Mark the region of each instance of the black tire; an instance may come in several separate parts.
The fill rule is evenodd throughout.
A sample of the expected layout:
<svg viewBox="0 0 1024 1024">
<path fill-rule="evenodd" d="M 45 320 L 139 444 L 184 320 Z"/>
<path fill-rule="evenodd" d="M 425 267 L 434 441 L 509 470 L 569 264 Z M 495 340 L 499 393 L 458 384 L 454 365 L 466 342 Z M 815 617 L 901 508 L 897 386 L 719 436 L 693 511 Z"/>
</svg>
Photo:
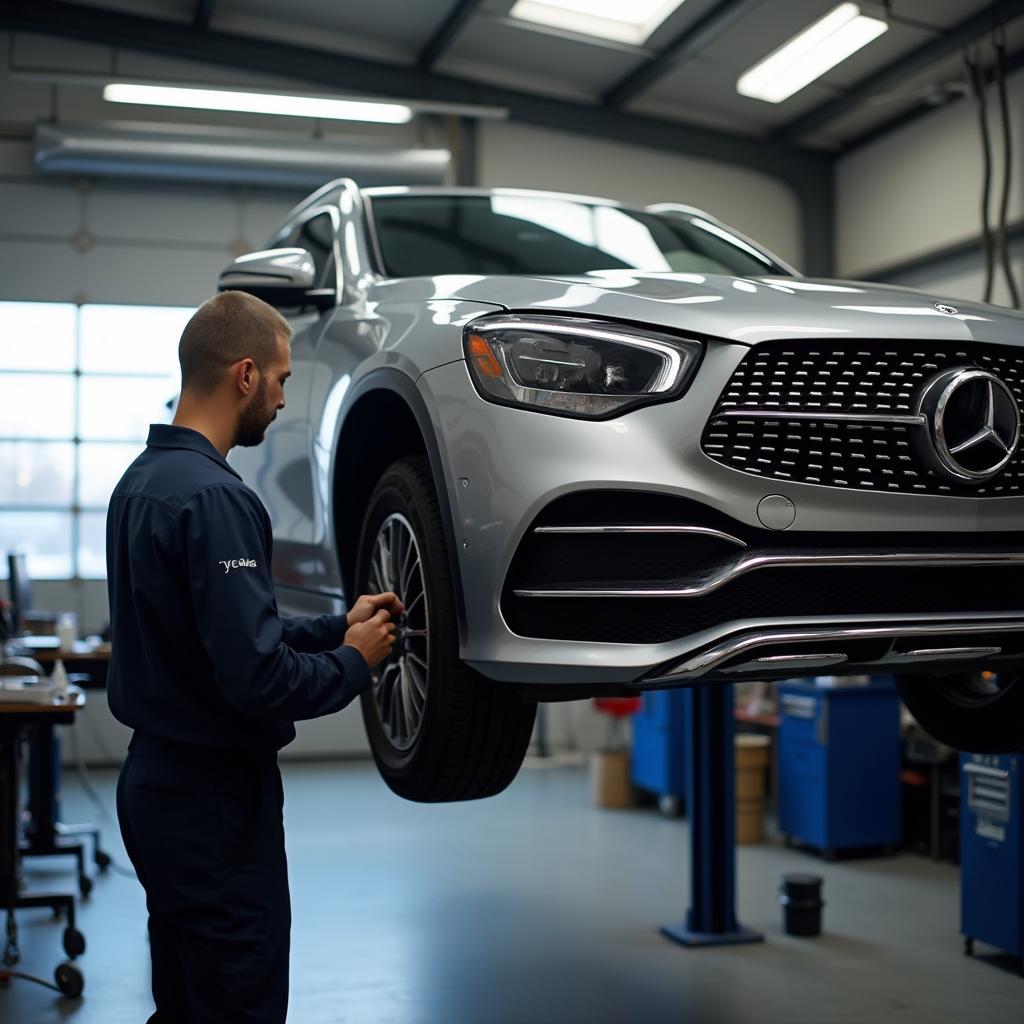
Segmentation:
<svg viewBox="0 0 1024 1024">
<path fill-rule="evenodd" d="M 55 983 L 59 991 L 67 998 L 78 998 L 84 990 L 84 976 L 78 968 L 68 962 L 58 966 L 55 971 Z"/>
<path fill-rule="evenodd" d="M 412 534 L 422 570 L 424 600 L 413 606 L 415 590 L 400 595 L 409 607 L 402 627 L 426 630 L 430 645 L 419 649 L 427 666 L 418 724 L 407 738 L 383 720 L 380 704 L 387 697 L 379 682 L 401 651 L 398 643 L 395 654 L 375 671 L 375 687 L 361 696 L 362 710 L 373 755 L 384 781 L 398 795 L 417 802 L 457 801 L 489 797 L 505 789 L 519 770 L 532 734 L 537 704 L 522 700 L 516 688 L 487 679 L 459 660 L 459 642 L 451 564 L 437 494 L 426 458 L 409 456 L 394 463 L 382 475 L 370 499 L 361 530 L 356 567 L 356 593 L 371 593 L 386 589 L 372 570 L 378 535 L 389 521 Z"/>
<path fill-rule="evenodd" d="M 1024 676 L 1012 676 L 998 687 L 982 680 L 980 674 L 960 673 L 940 676 L 918 675 L 896 676 L 896 683 L 903 701 L 921 727 L 935 739 L 955 749 L 976 753 L 1024 753 Z"/>
</svg>

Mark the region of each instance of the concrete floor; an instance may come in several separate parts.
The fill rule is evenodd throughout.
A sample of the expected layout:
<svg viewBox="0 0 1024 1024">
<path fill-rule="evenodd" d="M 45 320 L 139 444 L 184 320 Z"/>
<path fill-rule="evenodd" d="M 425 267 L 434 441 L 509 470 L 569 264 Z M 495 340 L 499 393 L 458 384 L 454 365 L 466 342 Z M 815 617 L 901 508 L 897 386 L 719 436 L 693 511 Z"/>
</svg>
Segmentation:
<svg viewBox="0 0 1024 1024">
<path fill-rule="evenodd" d="M 1024 1015 L 1024 983 L 1010 959 L 979 948 L 979 958 L 964 958 L 958 933 L 958 874 L 956 868 L 911 855 L 828 864 L 775 843 L 739 849 L 738 900 L 742 922 L 766 933 L 762 946 L 685 950 L 659 937 L 657 924 L 681 920 L 686 906 L 688 845 L 686 824 L 651 810 L 601 811 L 591 806 L 586 775 L 581 769 L 525 769 L 507 793 L 480 804 L 422 807 L 395 799 L 366 762 L 286 765 L 287 822 L 294 911 L 291 1021 L 295 1024 L 604 1024 L 687 1020 L 699 1024 L 905 1022 L 1019 1023 Z M 141 1024 L 151 1011 L 142 891 L 135 880 L 112 873 L 100 878 L 80 917 L 90 947 L 79 962 L 86 976 L 85 997 L 76 1004 L 22 981 L 0 992 L 2 1024 Z M 810 869 L 825 876 L 825 936 L 801 941 L 783 935 L 776 890 L 783 872 Z M 45 910 L 19 913 L 24 970 L 49 976 L 60 957 L 60 929 Z M 64 814 L 70 820 L 99 817 L 72 773 L 65 779 Z M 34 862 L 29 874 L 38 886 L 65 884 L 61 862 Z M 113 805 L 114 772 L 93 772 L 90 779 L 109 808 Z M 105 842 L 121 864 L 127 863 L 115 827 L 106 823 Z"/>
</svg>

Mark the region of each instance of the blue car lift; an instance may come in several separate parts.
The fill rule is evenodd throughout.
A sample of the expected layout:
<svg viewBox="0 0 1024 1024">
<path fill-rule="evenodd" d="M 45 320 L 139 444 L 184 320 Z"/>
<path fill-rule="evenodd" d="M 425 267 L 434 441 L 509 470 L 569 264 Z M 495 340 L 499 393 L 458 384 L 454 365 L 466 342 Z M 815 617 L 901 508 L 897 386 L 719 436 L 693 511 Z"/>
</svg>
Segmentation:
<svg viewBox="0 0 1024 1024">
<path fill-rule="evenodd" d="M 763 941 L 763 935 L 739 924 L 735 912 L 735 770 L 733 692 L 731 684 L 711 684 L 686 690 L 686 736 L 689 765 L 686 806 L 691 838 L 691 904 L 683 924 L 662 926 L 661 933 L 684 946 L 730 945 Z"/>
</svg>

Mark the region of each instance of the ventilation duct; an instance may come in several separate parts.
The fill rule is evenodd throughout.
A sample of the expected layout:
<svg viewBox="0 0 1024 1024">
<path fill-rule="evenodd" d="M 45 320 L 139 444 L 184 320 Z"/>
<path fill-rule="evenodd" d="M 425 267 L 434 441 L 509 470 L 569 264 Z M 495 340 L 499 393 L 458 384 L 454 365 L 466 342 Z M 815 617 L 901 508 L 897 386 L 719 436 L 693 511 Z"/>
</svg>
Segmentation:
<svg viewBox="0 0 1024 1024">
<path fill-rule="evenodd" d="M 230 129 L 188 127 L 187 131 L 171 126 L 118 123 L 87 125 L 39 124 L 34 131 L 34 165 L 42 173 L 247 185 L 313 188 L 339 176 L 353 177 L 361 186 L 445 184 L 452 159 L 448 150 L 323 141 L 265 133 L 237 133 Z"/>
</svg>

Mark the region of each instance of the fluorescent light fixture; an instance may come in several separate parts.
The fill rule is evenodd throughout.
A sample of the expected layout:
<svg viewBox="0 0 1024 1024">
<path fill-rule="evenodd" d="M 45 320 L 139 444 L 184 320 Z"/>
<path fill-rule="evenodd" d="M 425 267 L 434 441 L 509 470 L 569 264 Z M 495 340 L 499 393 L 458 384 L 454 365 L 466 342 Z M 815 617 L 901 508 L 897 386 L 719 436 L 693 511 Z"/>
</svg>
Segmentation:
<svg viewBox="0 0 1024 1024">
<path fill-rule="evenodd" d="M 746 71 L 737 81 L 737 90 L 740 94 L 774 103 L 785 100 L 885 32 L 889 25 L 884 21 L 863 15 L 856 3 L 843 3 Z"/>
<path fill-rule="evenodd" d="M 511 17 L 537 24 L 634 45 L 641 45 L 666 18 L 680 6 L 684 0 L 518 0 L 509 12 Z"/>
<path fill-rule="evenodd" d="M 150 85 L 134 83 L 111 83 L 104 86 L 103 99 L 113 102 L 210 110 L 217 110 L 314 118 L 402 124 L 411 120 L 413 113 L 410 107 L 395 103 L 339 99 L 306 95 L 267 93 L 248 91 Z"/>
</svg>

